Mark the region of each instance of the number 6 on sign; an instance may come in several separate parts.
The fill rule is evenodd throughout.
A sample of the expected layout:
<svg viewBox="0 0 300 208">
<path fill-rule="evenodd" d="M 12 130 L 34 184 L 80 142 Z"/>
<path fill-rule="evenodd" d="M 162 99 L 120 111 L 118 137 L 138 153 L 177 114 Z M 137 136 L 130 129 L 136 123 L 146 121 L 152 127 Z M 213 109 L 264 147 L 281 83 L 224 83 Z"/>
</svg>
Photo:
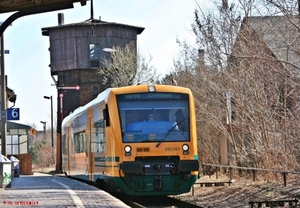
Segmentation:
<svg viewBox="0 0 300 208">
<path fill-rule="evenodd" d="M 20 116 L 19 108 L 11 108 L 7 109 L 7 120 L 19 120 Z"/>
</svg>

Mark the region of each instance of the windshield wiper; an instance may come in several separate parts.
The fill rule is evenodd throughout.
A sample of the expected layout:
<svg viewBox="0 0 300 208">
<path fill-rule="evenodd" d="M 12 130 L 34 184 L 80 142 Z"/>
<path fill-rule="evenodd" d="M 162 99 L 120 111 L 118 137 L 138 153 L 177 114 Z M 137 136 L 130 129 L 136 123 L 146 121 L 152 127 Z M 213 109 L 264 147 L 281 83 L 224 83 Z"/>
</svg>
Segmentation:
<svg viewBox="0 0 300 208">
<path fill-rule="evenodd" d="M 168 131 L 165 137 L 161 140 L 159 142 L 156 146 L 157 147 L 164 141 L 167 136 L 168 138 L 168 136 L 172 131 L 172 130 L 178 126 L 187 118 L 189 117 L 187 116 L 180 121 L 180 122 L 175 125 L 170 129 Z"/>
</svg>

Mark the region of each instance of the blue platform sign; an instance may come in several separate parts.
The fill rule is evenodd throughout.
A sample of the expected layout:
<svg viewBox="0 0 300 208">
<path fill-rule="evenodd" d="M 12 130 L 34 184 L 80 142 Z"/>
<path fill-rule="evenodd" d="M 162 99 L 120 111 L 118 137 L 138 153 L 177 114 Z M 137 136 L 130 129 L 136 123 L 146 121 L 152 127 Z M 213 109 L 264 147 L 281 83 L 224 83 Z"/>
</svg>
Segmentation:
<svg viewBox="0 0 300 208">
<path fill-rule="evenodd" d="M 7 112 L 6 118 L 7 116 L 7 120 L 19 120 L 20 118 L 20 113 L 19 108 L 8 108 L 6 114 Z"/>
</svg>

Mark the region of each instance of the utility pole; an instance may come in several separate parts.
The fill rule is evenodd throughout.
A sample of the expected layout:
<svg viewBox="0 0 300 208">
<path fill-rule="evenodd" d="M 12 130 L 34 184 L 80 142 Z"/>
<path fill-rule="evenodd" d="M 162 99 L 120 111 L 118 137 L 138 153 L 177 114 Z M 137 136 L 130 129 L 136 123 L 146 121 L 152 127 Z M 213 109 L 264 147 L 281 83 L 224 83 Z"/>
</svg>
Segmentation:
<svg viewBox="0 0 300 208">
<path fill-rule="evenodd" d="M 6 149 L 6 127 L 7 129 L 6 120 L 6 83 L 4 65 L 4 35 L 2 34 L 1 33 L 0 40 L 1 61 L 1 65 L 0 63 L 1 71 L 1 93 L 0 91 L 1 97 L 1 154 L 5 156 L 7 156 Z"/>
</svg>

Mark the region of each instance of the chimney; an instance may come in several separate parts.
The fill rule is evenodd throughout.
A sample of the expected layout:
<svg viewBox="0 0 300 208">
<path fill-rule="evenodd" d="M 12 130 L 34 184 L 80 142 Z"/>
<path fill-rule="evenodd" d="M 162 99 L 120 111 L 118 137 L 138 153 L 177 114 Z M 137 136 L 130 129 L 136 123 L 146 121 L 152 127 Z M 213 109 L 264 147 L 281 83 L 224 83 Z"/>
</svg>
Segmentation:
<svg viewBox="0 0 300 208">
<path fill-rule="evenodd" d="M 198 49 L 198 53 L 199 61 L 203 63 L 204 62 L 205 50 L 203 49 Z"/>
<path fill-rule="evenodd" d="M 64 13 L 58 13 L 58 26 L 60 26 L 64 25 Z"/>
<path fill-rule="evenodd" d="M 201 69 L 205 67 L 205 50 L 203 49 L 198 49 L 198 63 L 199 69 Z"/>
</svg>

